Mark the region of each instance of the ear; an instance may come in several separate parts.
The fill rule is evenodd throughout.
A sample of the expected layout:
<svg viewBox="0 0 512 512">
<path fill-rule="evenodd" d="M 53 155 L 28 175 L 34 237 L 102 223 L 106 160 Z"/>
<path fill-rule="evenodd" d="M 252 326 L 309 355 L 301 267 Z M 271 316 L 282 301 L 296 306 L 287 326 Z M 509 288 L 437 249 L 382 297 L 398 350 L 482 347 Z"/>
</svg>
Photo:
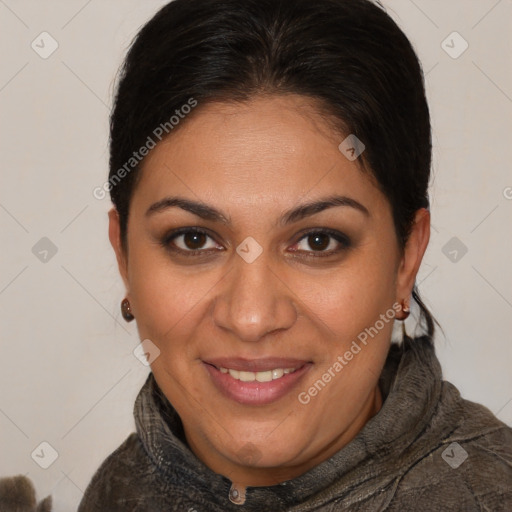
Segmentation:
<svg viewBox="0 0 512 512">
<path fill-rule="evenodd" d="M 417 273 L 429 241 L 430 235 L 430 214 L 427 209 L 423 208 L 416 211 L 410 234 L 403 252 L 402 258 L 398 268 L 397 281 L 396 298 L 399 303 L 404 299 L 408 300 L 412 293 Z"/>
<path fill-rule="evenodd" d="M 129 286 L 127 266 L 127 256 L 121 242 L 121 234 L 119 214 L 115 208 L 113 208 L 108 212 L 109 220 L 109 236 L 110 242 L 115 252 L 119 271 L 125 285 L 127 292 L 129 292 Z"/>
</svg>

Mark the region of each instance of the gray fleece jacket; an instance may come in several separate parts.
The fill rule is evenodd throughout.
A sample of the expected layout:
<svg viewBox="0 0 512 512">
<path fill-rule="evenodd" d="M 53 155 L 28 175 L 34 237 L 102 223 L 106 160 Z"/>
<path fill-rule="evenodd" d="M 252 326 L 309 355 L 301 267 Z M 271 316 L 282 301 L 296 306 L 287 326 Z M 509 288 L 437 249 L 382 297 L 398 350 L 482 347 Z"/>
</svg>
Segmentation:
<svg viewBox="0 0 512 512">
<path fill-rule="evenodd" d="M 164 396 L 150 373 L 136 400 L 134 410 L 136 430 L 102 463 L 87 488 L 77 512 L 245 512 L 379 511 L 394 512 L 422 511 L 512 512 L 512 429 L 497 419 L 485 407 L 462 399 L 457 389 L 443 380 L 432 342 L 426 336 L 406 340 L 400 345 L 392 344 L 379 384 L 385 398 L 383 406 L 351 442 L 329 459 L 295 479 L 267 487 L 247 487 L 244 500 L 235 499 L 228 479 L 210 470 L 188 448 L 179 416 Z"/>
</svg>

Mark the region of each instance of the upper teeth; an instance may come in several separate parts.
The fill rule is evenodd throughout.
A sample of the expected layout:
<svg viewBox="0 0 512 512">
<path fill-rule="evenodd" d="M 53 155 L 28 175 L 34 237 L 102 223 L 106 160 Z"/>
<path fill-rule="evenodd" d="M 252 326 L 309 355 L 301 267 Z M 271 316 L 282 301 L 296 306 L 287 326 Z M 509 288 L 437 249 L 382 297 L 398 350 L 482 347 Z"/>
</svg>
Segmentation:
<svg viewBox="0 0 512 512">
<path fill-rule="evenodd" d="M 220 367 L 219 370 L 223 373 L 229 373 L 231 377 L 244 382 L 251 382 L 255 381 L 262 382 L 269 382 L 281 378 L 285 374 L 294 372 L 297 368 L 279 368 L 267 371 L 257 372 L 242 371 Z"/>
</svg>

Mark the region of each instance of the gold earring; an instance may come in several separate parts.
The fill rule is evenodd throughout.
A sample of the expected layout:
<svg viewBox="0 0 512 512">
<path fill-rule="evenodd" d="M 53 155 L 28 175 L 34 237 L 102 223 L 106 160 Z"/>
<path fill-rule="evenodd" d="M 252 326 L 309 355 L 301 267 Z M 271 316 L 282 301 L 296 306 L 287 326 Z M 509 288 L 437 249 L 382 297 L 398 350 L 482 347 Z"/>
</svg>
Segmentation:
<svg viewBox="0 0 512 512">
<path fill-rule="evenodd" d="M 129 301 L 126 297 L 121 303 L 121 309 L 122 315 L 125 321 L 127 322 L 131 322 L 135 318 L 131 311 L 131 306 Z"/>
<path fill-rule="evenodd" d="M 408 299 L 404 299 L 401 303 L 401 317 L 398 319 L 402 320 L 402 330 L 403 340 L 407 339 L 408 337 L 405 327 L 405 321 L 408 317 L 410 313 L 410 308 L 409 304 Z"/>
<path fill-rule="evenodd" d="M 403 320 L 407 319 L 410 313 L 410 308 L 409 304 L 408 299 L 404 299 L 401 303 L 401 309 L 404 316 L 400 319 Z"/>
</svg>

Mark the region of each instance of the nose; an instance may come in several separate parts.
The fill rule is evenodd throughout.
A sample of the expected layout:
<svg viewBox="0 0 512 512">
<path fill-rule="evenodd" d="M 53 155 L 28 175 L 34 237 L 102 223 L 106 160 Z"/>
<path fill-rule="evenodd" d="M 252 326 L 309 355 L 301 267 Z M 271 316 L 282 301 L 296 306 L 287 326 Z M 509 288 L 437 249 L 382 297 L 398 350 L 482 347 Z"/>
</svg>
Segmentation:
<svg viewBox="0 0 512 512">
<path fill-rule="evenodd" d="M 297 318 L 297 311 L 293 301 L 293 294 L 276 271 L 271 269 L 266 259 L 261 256 L 255 261 L 249 264 L 241 258 L 234 262 L 235 267 L 229 272 L 224 281 L 224 285 L 215 300 L 213 310 L 213 320 L 218 327 L 230 332 L 243 342 L 255 342 L 273 332 L 286 330 L 293 326 Z"/>
</svg>

